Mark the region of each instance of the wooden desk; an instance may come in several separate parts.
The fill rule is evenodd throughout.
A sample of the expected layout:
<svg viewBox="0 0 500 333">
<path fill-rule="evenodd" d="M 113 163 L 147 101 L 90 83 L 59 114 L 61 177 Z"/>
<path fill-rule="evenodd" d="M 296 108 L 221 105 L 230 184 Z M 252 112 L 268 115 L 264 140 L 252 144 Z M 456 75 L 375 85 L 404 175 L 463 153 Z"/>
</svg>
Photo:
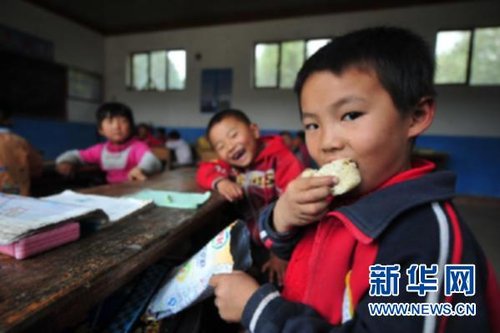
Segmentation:
<svg viewBox="0 0 500 333">
<path fill-rule="evenodd" d="M 157 207 L 114 224 L 74 242 L 24 261 L 18 261 L 0 254 L 0 332 L 55 332 L 81 321 L 86 313 L 97 303 L 128 282 L 145 269 L 166 255 L 175 255 L 177 250 L 182 243 L 190 240 L 193 235 L 201 235 L 208 240 L 219 230 L 233 220 L 231 205 L 215 192 L 207 202 L 197 210 L 186 210 Z M 84 191 L 90 193 L 118 196 L 134 192 L 143 188 L 165 189 L 183 191 L 198 191 L 194 178 L 194 168 L 168 171 L 143 183 L 127 183 L 116 185 L 105 185 Z"/>
</svg>

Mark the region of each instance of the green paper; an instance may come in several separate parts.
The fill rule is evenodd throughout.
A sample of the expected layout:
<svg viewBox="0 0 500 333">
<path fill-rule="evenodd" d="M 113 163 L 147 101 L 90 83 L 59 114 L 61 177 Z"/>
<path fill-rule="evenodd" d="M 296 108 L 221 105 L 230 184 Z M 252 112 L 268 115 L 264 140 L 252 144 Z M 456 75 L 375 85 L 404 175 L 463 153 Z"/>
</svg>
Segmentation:
<svg viewBox="0 0 500 333">
<path fill-rule="evenodd" d="M 195 193 L 185 192 L 167 191 L 146 189 L 133 194 L 129 197 L 140 199 L 148 199 L 153 200 L 156 205 L 165 207 L 187 209 L 196 209 L 206 201 L 210 196 L 210 192 L 208 191 L 204 193 Z"/>
</svg>

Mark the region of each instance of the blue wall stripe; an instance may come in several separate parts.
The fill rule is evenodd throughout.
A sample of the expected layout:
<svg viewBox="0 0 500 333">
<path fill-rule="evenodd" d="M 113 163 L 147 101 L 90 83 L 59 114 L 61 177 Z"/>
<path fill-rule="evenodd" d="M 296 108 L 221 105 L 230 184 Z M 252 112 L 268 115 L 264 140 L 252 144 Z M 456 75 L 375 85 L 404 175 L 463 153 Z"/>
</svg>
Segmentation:
<svg viewBox="0 0 500 333">
<path fill-rule="evenodd" d="M 434 150 L 447 153 L 449 157 L 448 158 L 447 168 L 456 172 L 458 176 L 457 183 L 457 193 L 461 194 L 500 197 L 500 138 L 447 136 L 428 135 L 418 138 L 417 143 L 417 147 L 434 149 Z"/>
<path fill-rule="evenodd" d="M 448 154 L 447 168 L 456 172 L 458 176 L 457 187 L 457 193 L 461 194 L 496 197 L 500 198 L 500 138 L 481 137 L 425 135 L 417 139 L 417 148 L 431 149 Z M 75 123 L 22 118 L 15 118 L 13 130 L 27 139 L 36 147 L 43 152 L 46 159 L 53 159 L 62 152 L 69 149 L 84 148 L 96 143 L 101 139 L 97 133 L 95 125 L 86 123 Z M 193 145 L 197 138 L 205 134 L 205 128 L 197 127 L 176 127 L 183 138 Z M 276 134 L 280 130 L 262 130 L 262 135 Z M 174 129 L 166 127 L 167 131 Z"/>
<path fill-rule="evenodd" d="M 25 138 L 34 146 L 43 153 L 44 159 L 49 160 L 55 159 L 61 153 L 70 149 L 77 149 L 85 148 L 98 142 L 101 139 L 97 132 L 96 125 L 90 124 L 36 119 L 20 118 L 13 118 L 13 123 L 12 130 Z"/>
</svg>

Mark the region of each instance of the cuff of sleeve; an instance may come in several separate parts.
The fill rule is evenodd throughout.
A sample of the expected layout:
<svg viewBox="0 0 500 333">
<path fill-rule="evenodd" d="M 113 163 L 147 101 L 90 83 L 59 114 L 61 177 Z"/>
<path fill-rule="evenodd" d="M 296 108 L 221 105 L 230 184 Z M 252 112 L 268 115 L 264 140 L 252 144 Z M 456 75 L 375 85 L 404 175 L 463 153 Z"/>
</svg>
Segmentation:
<svg viewBox="0 0 500 333">
<path fill-rule="evenodd" d="M 85 163 L 78 150 L 74 149 L 76 150 L 73 150 L 67 151 L 58 156 L 55 160 L 56 164 L 61 163 L 66 163 L 81 164 Z"/>
<path fill-rule="evenodd" d="M 276 203 L 275 202 L 266 207 L 261 213 L 259 217 L 261 228 L 261 234 L 260 236 L 265 245 L 266 238 L 270 238 L 277 241 L 286 241 L 294 238 L 297 233 L 297 230 L 291 230 L 287 232 L 283 233 L 277 232 L 274 227 L 273 217 L 273 213 Z"/>
<path fill-rule="evenodd" d="M 159 159 L 154 156 L 151 152 L 146 152 L 142 158 L 138 166 L 141 170 L 142 171 L 147 174 L 152 174 L 161 170 L 161 163 Z"/>
<path fill-rule="evenodd" d="M 241 322 L 250 332 L 254 332 L 256 328 L 260 318 L 265 318 L 265 310 L 269 303 L 276 298 L 280 297 L 280 295 L 276 288 L 271 284 L 265 284 L 258 289 L 251 297 L 245 306 L 242 316 L 242 320 Z"/>
<path fill-rule="evenodd" d="M 219 177 L 215 179 L 212 182 L 211 188 L 215 191 L 217 190 L 216 187 L 218 183 L 222 180 L 227 179 L 223 177 Z"/>
</svg>

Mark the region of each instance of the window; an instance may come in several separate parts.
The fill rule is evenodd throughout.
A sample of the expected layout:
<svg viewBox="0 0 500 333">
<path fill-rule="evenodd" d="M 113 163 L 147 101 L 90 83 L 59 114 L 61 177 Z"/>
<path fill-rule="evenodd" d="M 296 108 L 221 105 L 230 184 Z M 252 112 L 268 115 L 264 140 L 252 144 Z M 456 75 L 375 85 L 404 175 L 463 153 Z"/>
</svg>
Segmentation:
<svg viewBox="0 0 500 333">
<path fill-rule="evenodd" d="M 490 28 L 475 29 L 473 49 L 472 50 L 472 70 L 470 80 L 471 85 L 487 85 L 492 84 L 496 85 L 500 84 L 500 27 Z"/>
<path fill-rule="evenodd" d="M 462 30 L 440 31 L 437 35 L 435 52 L 437 69 L 436 67 L 435 84 L 457 84 L 480 85 L 500 85 L 500 27 L 494 27 L 492 28 L 479 28 L 467 30 Z"/>
<path fill-rule="evenodd" d="M 320 48 L 330 42 L 330 39 L 312 39 L 310 40 L 296 40 L 279 42 L 265 43 L 256 43 L 254 50 L 254 86 L 257 88 L 274 88 L 289 89 L 293 87 L 297 73 L 306 59 L 314 53 Z"/>
<path fill-rule="evenodd" d="M 130 55 L 127 61 L 127 79 L 126 83 L 128 88 L 139 91 L 154 91 L 181 90 L 185 88 L 186 74 L 186 50 L 158 50 L 154 51 L 135 53 Z"/>
</svg>

